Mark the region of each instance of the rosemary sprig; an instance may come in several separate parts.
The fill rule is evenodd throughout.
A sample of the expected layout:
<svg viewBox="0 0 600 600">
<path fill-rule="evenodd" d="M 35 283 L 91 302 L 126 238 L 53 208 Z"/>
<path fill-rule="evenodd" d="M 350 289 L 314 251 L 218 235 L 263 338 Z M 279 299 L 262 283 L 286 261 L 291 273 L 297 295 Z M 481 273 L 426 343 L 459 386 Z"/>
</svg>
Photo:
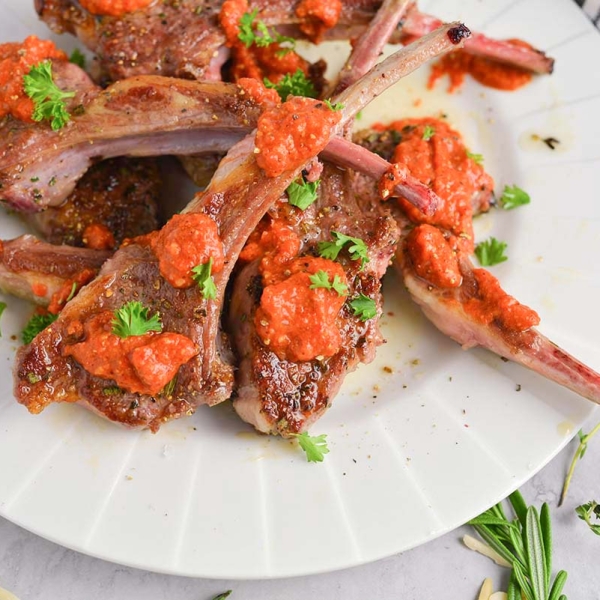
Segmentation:
<svg viewBox="0 0 600 600">
<path fill-rule="evenodd" d="M 567 600 L 562 592 L 567 576 L 566 571 L 560 571 L 552 582 L 552 535 L 550 515 L 548 505 L 544 503 L 539 514 L 535 507 L 527 505 L 519 492 L 515 491 L 508 499 L 515 516 L 512 520 L 508 519 L 500 503 L 469 522 L 489 546 L 513 566 L 507 594 L 509 600 L 553 600 Z"/>
</svg>

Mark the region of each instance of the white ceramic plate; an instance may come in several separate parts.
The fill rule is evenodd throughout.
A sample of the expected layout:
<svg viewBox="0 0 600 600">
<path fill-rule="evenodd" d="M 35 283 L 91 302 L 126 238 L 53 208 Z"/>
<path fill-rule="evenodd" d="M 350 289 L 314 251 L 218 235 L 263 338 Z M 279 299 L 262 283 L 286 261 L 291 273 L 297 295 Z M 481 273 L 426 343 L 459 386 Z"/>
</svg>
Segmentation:
<svg viewBox="0 0 600 600">
<path fill-rule="evenodd" d="M 323 464 L 308 464 L 295 446 L 283 440 L 260 437 L 239 421 L 228 405 L 199 410 L 194 417 L 167 425 L 157 434 L 123 431 L 75 406 L 54 406 L 34 418 L 11 398 L 11 367 L 17 342 L 13 341 L 32 309 L 12 298 L 2 319 L 0 403 L 0 514 L 35 533 L 77 550 L 112 561 L 156 571 L 185 575 L 236 578 L 263 578 L 316 573 L 364 563 L 421 544 L 465 522 L 521 485 L 562 448 L 593 408 L 590 403 L 528 371 L 482 350 L 466 352 L 434 330 L 407 298 L 397 280 L 386 281 L 385 333 L 389 341 L 374 363 L 349 377 L 329 413 L 314 427 L 317 433 L 327 432 L 331 451 Z M 464 134 L 472 151 L 482 153 L 499 189 L 514 182 L 532 194 L 532 205 L 513 211 L 478 218 L 478 233 L 485 238 L 491 234 L 508 242 L 509 261 L 493 269 L 509 291 L 541 313 L 544 333 L 600 370 L 598 302 L 600 295 L 600 207 L 597 196 L 600 162 L 600 74 L 594 57 L 600 56 L 600 37 L 570 0 L 493 0 L 422 2 L 424 9 L 499 37 L 523 37 L 557 58 L 555 75 L 541 78 L 517 93 L 494 92 L 469 81 L 458 95 L 424 92 L 425 72 L 415 74 L 371 107 L 362 121 L 443 112 Z M 33 31 L 47 37 L 46 29 L 36 21 L 31 1 L 5 0 L 0 4 L 0 41 L 19 40 Z M 3 215 L 0 234 L 4 239 L 22 231 L 16 222 Z M 530 141 L 531 133 L 560 139 L 557 151 Z M 333 62 L 342 60 L 334 44 L 325 50 Z"/>
</svg>

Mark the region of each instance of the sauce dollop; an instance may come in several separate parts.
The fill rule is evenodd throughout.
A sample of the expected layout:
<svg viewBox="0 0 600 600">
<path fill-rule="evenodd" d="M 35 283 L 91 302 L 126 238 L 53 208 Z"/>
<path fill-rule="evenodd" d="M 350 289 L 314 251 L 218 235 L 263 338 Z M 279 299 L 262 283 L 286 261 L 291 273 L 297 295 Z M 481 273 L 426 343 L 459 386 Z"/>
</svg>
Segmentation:
<svg viewBox="0 0 600 600">
<path fill-rule="evenodd" d="M 317 43 L 322 37 L 325 32 L 336 25 L 339 19 L 342 9 L 342 4 L 341 0 L 301 0 L 296 9 L 295 13 L 301 20 L 299 27 L 301 31 L 307 35 L 311 41 Z"/>
<path fill-rule="evenodd" d="M 446 239 L 443 233 L 436 227 L 425 224 L 418 226 L 410 232 L 406 240 L 406 248 L 414 268 L 418 276 L 436 286 L 443 288 L 452 288 L 459 287 L 462 282 L 462 275 L 460 270 L 456 251 Z"/>
<path fill-rule="evenodd" d="M 86 321 L 84 326 L 85 338 L 82 342 L 67 346 L 64 351 L 65 356 L 72 356 L 86 371 L 100 378 L 113 380 L 119 387 L 134 393 L 156 395 L 176 376 L 178 369 L 199 352 L 196 344 L 186 336 L 177 333 L 167 332 L 158 333 L 152 332 L 139 336 L 122 338 L 112 333 L 113 314 L 109 311 L 105 311 Z"/>
<path fill-rule="evenodd" d="M 188 288 L 194 284 L 192 269 L 201 264 L 205 264 L 212 258 L 212 268 L 211 273 L 218 273 L 224 269 L 224 253 L 223 244 L 219 236 L 218 228 L 214 220 L 202 213 L 175 214 L 164 227 L 155 235 L 150 237 L 150 243 L 158 261 L 161 275 L 175 288 Z"/>
<path fill-rule="evenodd" d="M 404 164 L 418 180 L 432 188 L 442 201 L 433 216 L 427 216 L 402 198 L 398 200 L 404 211 L 414 223 L 426 223 L 441 227 L 457 236 L 461 247 L 468 252 L 473 252 L 472 206 L 475 195 L 487 194 L 491 196 L 494 184 L 493 180 L 475 160 L 470 157 L 459 133 L 454 130 L 443 120 L 431 118 L 415 118 L 396 121 L 387 126 L 375 125 L 376 129 L 383 130 L 391 129 L 398 133 L 400 139 L 391 162 Z M 433 135 L 426 139 L 425 132 L 427 126 L 433 130 Z M 386 183 L 385 176 L 382 183 Z"/>
<path fill-rule="evenodd" d="M 119 17 L 127 13 L 142 9 L 150 5 L 154 0 L 79 0 L 80 5 L 89 12 L 95 15 L 99 15 Z"/>
<path fill-rule="evenodd" d="M 30 35 L 21 43 L 8 43 L 0 44 L 0 119 L 9 115 L 26 122 L 32 122 L 32 116 L 34 109 L 34 103 L 25 93 L 23 85 L 23 76 L 30 72 L 31 67 L 47 59 L 67 60 L 67 55 L 56 47 L 52 41 L 39 39 L 34 35 Z"/>
<path fill-rule="evenodd" d="M 257 332 L 263 343 L 281 359 L 295 362 L 308 361 L 316 358 L 333 356 L 340 348 L 342 340 L 337 318 L 346 298 L 335 291 L 324 288 L 311 289 L 310 276 L 320 271 L 326 271 L 330 282 L 337 275 L 341 282 L 347 285 L 347 281 L 342 265 L 323 258 L 301 257 L 286 263 L 280 267 L 279 272 L 270 272 L 270 282 L 263 290 L 259 307 L 256 312 L 254 321 Z"/>
<path fill-rule="evenodd" d="M 286 102 L 263 112 L 259 118 L 256 136 L 257 163 L 269 177 L 275 177 L 289 170 L 295 169 L 323 150 L 329 141 L 332 132 L 341 119 L 341 112 L 333 110 L 321 101 L 303 97 L 290 97 Z"/>
<path fill-rule="evenodd" d="M 473 55 L 461 50 L 457 50 L 446 55 L 433 65 L 428 83 L 428 87 L 432 89 L 438 79 L 447 74 L 450 80 L 448 92 L 452 93 L 463 84 L 467 73 L 484 86 L 505 91 L 512 91 L 520 88 L 532 81 L 532 73 L 524 69 L 480 56 Z M 518 39 L 509 39 L 508 43 L 517 46 L 532 48 L 528 43 Z"/>
</svg>

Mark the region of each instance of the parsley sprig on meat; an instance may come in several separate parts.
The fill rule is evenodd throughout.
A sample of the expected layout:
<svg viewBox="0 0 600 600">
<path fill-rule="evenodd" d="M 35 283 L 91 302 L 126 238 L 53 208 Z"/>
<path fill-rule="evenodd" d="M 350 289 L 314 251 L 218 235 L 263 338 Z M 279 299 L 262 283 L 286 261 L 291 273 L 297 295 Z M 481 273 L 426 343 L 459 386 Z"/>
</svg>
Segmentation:
<svg viewBox="0 0 600 600">
<path fill-rule="evenodd" d="M 137 301 L 131 301 L 126 303 L 123 307 L 115 311 L 114 316 L 112 332 L 116 335 L 122 338 L 143 335 L 150 332 L 160 332 L 162 329 L 162 324 L 158 312 L 150 317 L 148 308 L 143 306 L 141 302 Z"/>
</svg>

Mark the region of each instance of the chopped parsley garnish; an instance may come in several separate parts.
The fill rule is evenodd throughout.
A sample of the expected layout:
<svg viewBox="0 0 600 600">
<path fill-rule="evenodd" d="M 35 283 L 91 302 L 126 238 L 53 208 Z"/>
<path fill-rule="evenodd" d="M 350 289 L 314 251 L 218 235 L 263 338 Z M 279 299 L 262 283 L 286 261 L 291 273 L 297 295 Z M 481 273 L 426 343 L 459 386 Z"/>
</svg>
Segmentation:
<svg viewBox="0 0 600 600">
<path fill-rule="evenodd" d="M 317 199 L 317 189 L 321 180 L 313 182 L 308 182 L 301 178 L 301 183 L 295 182 L 291 183 L 286 190 L 289 204 L 297 207 L 303 211 Z"/>
<path fill-rule="evenodd" d="M 318 436 L 311 436 L 306 432 L 302 432 L 304 433 L 292 435 L 298 440 L 299 445 L 306 454 L 307 460 L 309 462 L 322 462 L 325 454 L 329 453 L 326 440 L 327 436 L 325 433 Z"/>
<path fill-rule="evenodd" d="M 255 20 L 259 10 L 254 8 L 253 12 L 243 14 L 239 22 L 239 31 L 238 38 L 248 49 L 253 43 L 258 47 L 266 47 L 274 43 L 281 44 L 289 42 L 290 46 L 281 48 L 281 53 L 284 54 L 291 51 L 295 46 L 295 41 L 293 38 L 281 35 L 276 32 L 272 33 L 263 21 L 259 20 Z"/>
<path fill-rule="evenodd" d="M 318 246 L 320 256 L 332 260 L 336 260 L 343 247 L 347 244 L 351 244 L 348 248 L 351 260 L 361 260 L 361 269 L 369 261 L 368 254 L 368 249 L 363 239 L 351 237 L 332 230 L 331 234 L 335 241 L 331 242 L 320 242 Z"/>
<path fill-rule="evenodd" d="M 377 307 L 375 301 L 361 293 L 358 297 L 351 301 L 349 305 L 353 308 L 354 315 L 359 317 L 362 321 L 366 321 L 377 316 Z"/>
<path fill-rule="evenodd" d="M 466 153 L 467 157 L 471 159 L 478 164 L 482 164 L 484 160 L 484 158 L 482 154 L 472 153 L 468 151 Z"/>
<path fill-rule="evenodd" d="M 38 334 L 55 321 L 58 317 L 58 315 L 50 313 L 44 314 L 34 314 L 28 322 L 22 332 L 21 337 L 24 344 L 29 344 Z"/>
<path fill-rule="evenodd" d="M 32 117 L 34 121 L 50 120 L 52 129 L 57 130 L 65 126 L 70 119 L 70 116 L 66 109 L 64 100 L 75 96 L 75 92 L 65 92 L 58 88 L 53 80 L 52 73 L 52 63 L 49 61 L 44 61 L 32 67 L 29 73 L 23 76 L 24 90 L 28 97 L 32 99 L 34 103 L 34 111 Z"/>
<path fill-rule="evenodd" d="M 85 70 L 86 61 L 86 56 L 76 47 L 71 54 L 68 61 L 74 64 Z"/>
<path fill-rule="evenodd" d="M 326 271 L 321 270 L 309 277 L 311 282 L 310 289 L 323 288 L 337 292 L 339 296 L 343 296 L 347 295 L 347 286 L 343 283 L 338 274 L 334 275 L 333 281 L 330 282 L 328 274 Z"/>
<path fill-rule="evenodd" d="M 475 253 L 481 266 L 492 266 L 508 260 L 508 257 L 504 255 L 504 252 L 507 247 L 506 243 L 500 241 L 493 237 L 480 243 L 475 248 Z"/>
<path fill-rule="evenodd" d="M 192 269 L 193 277 L 194 280 L 198 285 L 204 298 L 207 299 L 216 299 L 217 290 L 213 278 L 211 274 L 212 270 L 213 259 L 211 257 L 208 262 L 203 264 L 198 265 Z"/>
<path fill-rule="evenodd" d="M 281 80 L 276 83 L 272 83 L 269 79 L 264 78 L 263 83 L 268 88 L 275 89 L 279 95 L 282 101 L 286 101 L 289 95 L 316 98 L 317 94 L 312 82 L 306 76 L 299 67 L 294 74 L 285 74 Z"/>
<path fill-rule="evenodd" d="M 424 141 L 428 141 L 434 136 L 435 132 L 435 128 L 429 125 L 426 125 L 423 132 L 422 138 Z"/>
<path fill-rule="evenodd" d="M 130 301 L 121 308 L 115 311 L 112 330 L 114 334 L 122 338 L 143 335 L 149 332 L 160 332 L 162 329 L 162 324 L 158 312 L 150 317 L 148 308 L 143 306 L 141 302 L 137 301 Z"/>
<path fill-rule="evenodd" d="M 575 510 L 580 519 L 584 520 L 588 526 L 596 535 L 600 535 L 600 511 L 600 505 L 595 501 L 593 500 L 585 504 L 578 506 Z"/>
<path fill-rule="evenodd" d="M 7 307 L 7 304 L 4 302 L 0 302 L 0 318 Z M 2 336 L 1 329 L 0 331 L 0 337 Z"/>
<path fill-rule="evenodd" d="M 214 600 L 225 600 L 231 595 L 232 591 L 233 590 L 227 590 L 227 591 L 220 594 L 219 594 L 212 599 Z"/>
<path fill-rule="evenodd" d="M 505 185 L 502 195 L 499 201 L 502 208 L 506 210 L 510 210 L 520 206 L 525 205 L 530 203 L 530 197 L 526 192 L 515 185 L 511 186 Z"/>
<path fill-rule="evenodd" d="M 337 102 L 333 105 L 329 99 L 325 99 L 324 102 L 325 104 L 330 110 L 335 111 L 341 111 L 344 107 L 345 106 L 341 103 Z"/>
</svg>

